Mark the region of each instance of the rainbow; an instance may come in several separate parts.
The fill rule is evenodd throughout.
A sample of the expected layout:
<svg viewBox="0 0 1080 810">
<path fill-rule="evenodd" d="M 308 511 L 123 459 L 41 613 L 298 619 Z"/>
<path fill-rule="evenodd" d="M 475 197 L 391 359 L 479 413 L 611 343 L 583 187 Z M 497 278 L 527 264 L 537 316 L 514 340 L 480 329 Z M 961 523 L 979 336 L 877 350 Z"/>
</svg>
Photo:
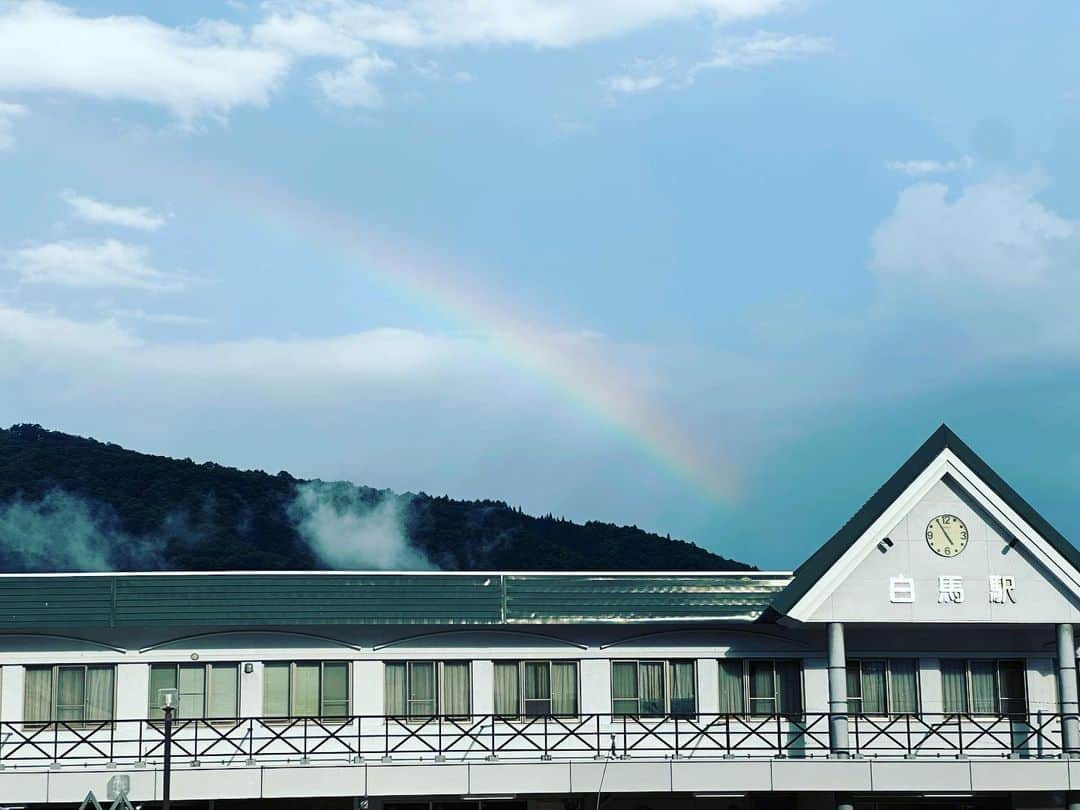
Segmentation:
<svg viewBox="0 0 1080 810">
<path fill-rule="evenodd" d="M 215 167 L 212 172 L 187 164 L 182 171 L 185 180 L 197 179 L 235 200 L 237 212 L 267 220 L 270 225 L 358 266 L 368 277 L 391 291 L 399 292 L 469 330 L 484 335 L 503 361 L 534 375 L 565 399 L 589 414 L 713 502 L 724 502 L 733 499 L 739 481 L 732 464 L 710 457 L 701 451 L 702 443 L 681 430 L 641 398 L 614 370 L 569 350 L 552 340 L 553 330 L 541 328 L 508 301 L 497 298 L 488 285 L 470 284 L 467 272 L 424 256 L 375 232 L 356 219 L 263 182 L 229 175 Z"/>
</svg>

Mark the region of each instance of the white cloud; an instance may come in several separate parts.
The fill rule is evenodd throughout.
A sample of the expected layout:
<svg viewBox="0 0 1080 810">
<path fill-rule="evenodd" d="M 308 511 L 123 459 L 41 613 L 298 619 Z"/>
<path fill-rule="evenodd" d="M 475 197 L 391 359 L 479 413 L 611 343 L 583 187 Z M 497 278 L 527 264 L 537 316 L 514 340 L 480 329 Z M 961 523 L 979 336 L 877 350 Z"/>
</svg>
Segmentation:
<svg viewBox="0 0 1080 810">
<path fill-rule="evenodd" d="M 952 200 L 945 184 L 919 182 L 900 193 L 895 209 L 873 235 L 871 268 L 890 287 L 909 286 L 947 291 L 958 297 L 985 299 L 989 295 L 997 298 L 1026 289 L 1041 289 L 1077 277 L 1075 271 L 1060 259 L 1080 235 L 1080 224 L 1055 214 L 1035 197 L 1036 188 L 1033 183 L 1004 178 L 969 186 Z"/>
<path fill-rule="evenodd" d="M 406 0 L 389 6 L 363 0 L 268 0 L 260 20 L 249 28 L 221 20 L 206 20 L 185 28 L 167 26 L 141 15 L 86 16 L 51 0 L 0 0 L 0 92 L 71 94 L 107 100 L 145 103 L 168 109 L 187 126 L 205 116 L 224 118 L 237 106 L 263 106 L 299 59 L 332 60 L 335 64 L 319 68 L 314 82 L 332 102 L 348 106 L 372 107 L 381 104 L 381 95 L 372 78 L 394 64 L 377 49 L 424 50 L 498 45 L 561 48 L 622 35 L 664 22 L 699 20 L 718 25 L 761 17 L 790 5 L 792 0 L 636 0 L 632 3 L 602 0 Z M 824 42 L 810 38 L 762 36 L 726 58 L 744 66 L 805 54 Z M 613 92 L 640 92 L 657 86 L 657 77 L 615 77 Z M 473 79 L 467 70 L 444 75 L 439 76 L 461 82 Z M 720 66 L 724 56 L 697 67 Z"/>
<path fill-rule="evenodd" d="M 88 222 L 113 225 L 147 231 L 154 231 L 161 227 L 166 221 L 165 217 L 146 207 L 130 207 L 111 204 L 78 194 L 70 189 L 61 193 L 61 198 L 69 205 L 76 216 Z"/>
<path fill-rule="evenodd" d="M 593 40 L 617 36 L 658 23 L 699 18 L 720 24 L 759 17 L 791 4 L 786 0 L 637 0 L 628 3 L 617 0 L 473 0 L 465 3 L 442 0 L 409 0 L 395 5 L 378 5 L 360 0 L 279 0 L 271 4 L 274 12 L 255 29 L 256 40 L 271 43 L 289 42 L 308 53 L 335 53 L 343 56 L 349 41 L 412 48 L 481 45 L 527 45 L 541 47 L 566 47 Z"/>
<path fill-rule="evenodd" d="M 945 162 L 932 160 L 909 160 L 903 161 L 891 160 L 884 162 L 884 167 L 889 170 L 911 176 L 923 176 L 933 174 L 940 174 L 951 173 L 970 169 L 974 163 L 970 156 L 964 156 L 959 159 Z"/>
<path fill-rule="evenodd" d="M 372 80 L 373 76 L 392 69 L 395 64 L 372 53 L 352 59 L 346 66 L 339 70 L 320 71 L 315 76 L 315 81 L 327 98 L 334 103 L 344 107 L 357 107 L 376 108 L 382 105 L 382 93 Z"/>
<path fill-rule="evenodd" d="M 438 369 L 445 363 L 452 364 L 483 349 L 483 338 L 458 338 L 397 329 L 380 329 L 328 338 L 257 338 L 207 343 L 149 343 L 112 319 L 80 322 L 57 314 L 31 311 L 0 303 L 0 346 L 51 361 L 65 360 L 72 370 L 109 367 L 112 374 L 134 378 L 149 374 L 207 383 L 240 382 L 240 390 L 252 385 L 282 386 L 281 394 L 296 384 L 320 383 L 335 379 L 396 378 Z"/>
<path fill-rule="evenodd" d="M 22 105 L 0 101 L 0 152 L 12 150 L 15 146 L 14 129 L 14 120 L 26 115 L 28 111 L 26 107 Z"/>
<path fill-rule="evenodd" d="M 751 36 L 723 41 L 709 58 L 695 63 L 688 68 L 679 69 L 673 59 L 639 59 L 624 73 L 608 77 L 600 82 L 610 95 L 637 95 L 666 86 L 677 89 L 684 89 L 694 84 L 699 74 L 705 70 L 725 68 L 730 69 L 748 69 L 762 67 L 781 61 L 791 61 L 827 53 L 833 48 L 829 39 L 800 34 L 786 35 L 759 32 Z"/>
<path fill-rule="evenodd" d="M 266 105 L 271 93 L 288 71 L 290 61 L 285 53 L 250 44 L 242 29 L 220 22 L 206 22 L 188 30 L 168 27 L 144 17 L 128 16 L 86 17 L 58 4 L 41 0 L 15 0 L 0 7 L 0 91 L 31 93 L 67 93 L 100 99 L 139 102 L 165 107 L 188 124 L 201 116 L 223 116 L 239 105 Z"/>
<path fill-rule="evenodd" d="M 279 0 L 270 4 L 271 13 L 253 29 L 253 40 L 267 47 L 280 48 L 297 55 L 331 57 L 349 61 L 343 68 L 320 72 L 315 79 L 331 101 L 352 106 L 376 106 L 381 99 L 371 80 L 373 73 L 387 66 L 372 48 L 421 49 L 495 45 L 563 48 L 624 34 L 663 22 L 700 19 L 719 24 L 763 16 L 789 5 L 788 0 L 640 0 L 630 3 L 607 0 L 475 0 L 465 3 L 436 0 L 410 0 L 390 6 L 355 0 Z M 604 84 L 613 95 L 638 93 L 657 88 L 666 80 L 659 74 L 641 76 L 628 74 L 610 78 Z M 417 72 L 426 76 L 443 75 L 429 63 L 418 63 Z M 469 81 L 472 75 L 461 70 L 449 77 L 456 81 Z M 795 37 L 788 47 L 794 50 L 802 41 Z"/>
<path fill-rule="evenodd" d="M 414 60 L 411 64 L 413 71 L 421 77 L 434 81 L 449 81 L 463 83 L 473 81 L 475 77 L 467 71 L 460 70 L 449 72 L 445 71 L 439 63 L 430 59 L 424 60 Z"/>
<path fill-rule="evenodd" d="M 602 81 L 602 85 L 611 93 L 623 95 L 634 95 L 646 92 L 661 87 L 665 82 L 665 78 L 661 76 L 633 76 L 625 74 L 610 77 Z"/>
<path fill-rule="evenodd" d="M 749 37 L 726 39 L 717 46 L 711 57 L 694 65 L 687 74 L 687 81 L 692 83 L 700 72 L 711 69 L 749 69 L 767 66 L 774 63 L 799 60 L 832 52 L 831 39 L 803 34 L 780 34 L 761 31 Z"/>
<path fill-rule="evenodd" d="M 141 309 L 115 309 L 110 312 L 113 317 L 169 326 L 184 326 L 182 327 L 205 325 L 208 321 L 202 317 L 177 313 L 159 312 L 148 312 Z"/>
<path fill-rule="evenodd" d="M 113 239 L 106 239 L 98 242 L 64 241 L 36 245 L 18 249 L 9 253 L 5 265 L 7 269 L 17 274 L 23 284 L 49 285 L 76 288 L 125 288 L 161 292 L 175 291 L 186 287 L 186 279 L 182 276 L 157 270 L 148 263 L 148 249 Z"/>
</svg>

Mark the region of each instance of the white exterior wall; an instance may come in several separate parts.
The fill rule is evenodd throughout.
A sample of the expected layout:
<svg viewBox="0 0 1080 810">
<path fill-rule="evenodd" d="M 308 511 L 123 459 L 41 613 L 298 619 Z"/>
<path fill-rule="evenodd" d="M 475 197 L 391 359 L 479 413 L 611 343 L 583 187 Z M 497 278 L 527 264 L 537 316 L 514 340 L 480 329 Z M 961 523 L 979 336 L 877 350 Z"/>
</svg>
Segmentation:
<svg viewBox="0 0 1080 810">
<path fill-rule="evenodd" d="M 117 665 L 115 672 L 116 695 L 115 704 L 115 717 L 122 720 L 131 719 L 141 719 L 147 716 L 149 705 L 149 663 L 125 663 Z"/>
<path fill-rule="evenodd" d="M 242 716 L 255 717 L 262 715 L 262 683 L 263 665 L 261 661 L 245 661 L 240 664 L 239 686 L 240 690 L 239 703 Z M 248 662 L 252 664 L 250 673 L 246 672 Z"/>
<path fill-rule="evenodd" d="M 925 713 L 934 714 L 941 713 L 943 709 L 942 677 L 939 658 L 924 657 L 919 659 L 919 683 L 921 707 Z"/>
<path fill-rule="evenodd" d="M 601 658 L 583 659 L 580 664 L 581 702 L 581 711 L 586 714 L 602 714 L 611 712 L 611 687 L 610 660 Z"/>
<path fill-rule="evenodd" d="M 23 718 L 25 670 L 21 665 L 4 665 L 0 671 L 0 721 L 20 722 Z"/>
<path fill-rule="evenodd" d="M 487 762 L 491 720 L 461 720 L 479 739 L 448 751 L 441 761 L 416 741 L 409 742 L 407 725 L 389 730 L 389 744 L 407 743 L 386 759 L 378 751 L 364 753 L 362 765 L 336 752 L 332 739 L 304 765 L 295 747 L 269 739 L 275 729 L 256 725 L 235 734 L 240 751 L 221 745 L 193 767 L 191 756 L 176 754 L 178 798 L 310 795 L 316 789 L 329 795 L 466 795 L 482 788 L 492 793 L 558 792 L 592 784 L 596 741 L 606 755 L 612 745 L 631 762 L 612 761 L 604 791 L 714 791 L 745 783 L 747 790 L 830 790 L 841 784 L 868 791 L 870 778 L 904 787 L 944 790 L 940 785 L 1010 784 L 1018 789 L 1066 789 L 1072 767 L 1059 760 L 1038 760 L 1038 746 L 1026 745 L 1023 761 L 979 769 L 980 751 L 967 752 L 967 760 L 944 762 L 940 753 L 925 756 L 934 762 L 903 761 L 904 749 L 891 743 L 864 757 L 893 757 L 897 772 L 884 762 L 860 761 L 834 767 L 819 744 L 800 741 L 797 723 L 759 726 L 764 743 L 729 763 L 697 729 L 706 728 L 714 743 L 726 739 L 724 722 L 711 726 L 718 708 L 718 657 L 801 659 L 806 722 L 827 711 L 827 674 L 824 633 L 818 627 L 722 629 L 688 625 L 652 635 L 617 627 L 563 627 L 530 641 L 519 633 L 463 628 L 440 631 L 422 639 L 411 629 L 338 628 L 317 639 L 288 632 L 191 637 L 163 643 L 142 637 L 124 645 L 120 631 L 112 631 L 108 646 L 49 637 L 0 637 L 0 721 L 21 722 L 26 664 L 102 662 L 116 664 L 116 717 L 121 720 L 145 717 L 150 664 L 156 661 L 226 661 L 239 663 L 240 714 L 254 719 L 261 715 L 264 660 L 350 660 L 352 714 L 367 717 L 361 730 L 347 721 L 342 736 L 351 741 L 362 731 L 365 745 L 379 747 L 386 727 L 377 717 L 384 713 L 383 666 L 386 660 L 471 660 L 472 715 L 481 716 L 493 712 L 493 659 L 562 659 L 579 661 L 580 718 L 547 725 L 549 741 L 569 737 L 570 744 L 546 763 L 537 749 L 511 745 Z M 941 656 L 1025 658 L 1030 711 L 1058 712 L 1055 662 L 1047 653 L 1054 627 L 1040 624 L 1029 629 L 929 627 L 912 634 L 893 627 L 853 629 L 847 634 L 848 657 L 917 657 L 921 711 L 941 713 Z M 621 721 L 587 719 L 611 713 L 611 661 L 645 659 L 696 660 L 698 718 L 683 721 L 678 762 L 640 730 L 634 730 L 626 751 Z M 97 759 L 91 753 L 86 761 L 49 770 L 45 759 L 0 770 L 0 793 L 6 797 L 65 797 L 85 782 Z M 158 788 L 154 769 L 161 767 L 157 753 L 131 778 L 146 799 Z M 336 723 L 301 722 L 283 733 L 299 747 L 301 735 L 325 735 Z M 102 772 L 101 779 L 125 770 L 134 759 L 134 743 L 120 741 L 115 747 L 118 771 Z M 0 747 L 0 761 L 19 736 L 9 727 Z M 790 745 L 779 759 L 767 746 L 775 739 Z M 577 728 L 584 739 L 574 755 L 575 739 L 564 730 Z M 446 740 L 459 732 L 447 721 L 441 730 Z M 735 724 L 730 738 L 754 738 Z M 672 744 L 672 721 L 660 732 Z M 419 735 L 433 742 L 434 725 Z M 819 720 L 815 732 L 821 740 L 826 725 Z M 538 741 L 542 724 L 528 732 Z M 207 726 L 199 733 L 212 740 L 213 731 Z M 864 743 L 874 733 L 860 732 Z"/>
</svg>

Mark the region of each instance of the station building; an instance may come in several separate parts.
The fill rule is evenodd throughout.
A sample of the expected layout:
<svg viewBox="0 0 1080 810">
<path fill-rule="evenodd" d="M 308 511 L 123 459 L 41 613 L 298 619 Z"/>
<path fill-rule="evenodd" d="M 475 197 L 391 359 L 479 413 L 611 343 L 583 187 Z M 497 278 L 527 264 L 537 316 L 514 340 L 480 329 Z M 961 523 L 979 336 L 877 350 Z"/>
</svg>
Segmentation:
<svg viewBox="0 0 1080 810">
<path fill-rule="evenodd" d="M 373 810 L 592 810 L 807 808 L 1080 808 L 1080 741 L 1074 625 L 1080 618 L 1080 553 L 944 425 L 828 541 L 793 573 L 215 573 L 0 575 L 0 806 L 76 807 L 91 789 L 102 801 L 123 792 L 134 806 L 159 807 L 166 779 L 164 703 L 171 704 L 169 781 L 173 807 L 366 808 Z"/>
</svg>

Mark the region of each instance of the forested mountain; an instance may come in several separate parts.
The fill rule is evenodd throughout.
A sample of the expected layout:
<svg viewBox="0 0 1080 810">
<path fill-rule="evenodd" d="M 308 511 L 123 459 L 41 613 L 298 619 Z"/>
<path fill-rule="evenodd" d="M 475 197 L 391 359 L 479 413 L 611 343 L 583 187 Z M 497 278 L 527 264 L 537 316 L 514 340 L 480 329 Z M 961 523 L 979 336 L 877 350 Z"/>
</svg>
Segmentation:
<svg viewBox="0 0 1080 810">
<path fill-rule="evenodd" d="M 500 501 L 462 501 L 424 494 L 401 494 L 340 482 L 303 481 L 283 472 L 274 475 L 133 452 L 118 446 L 25 424 L 0 430 L 0 569 L 7 571 L 54 570 L 221 570 L 430 567 L 451 570 L 746 570 L 752 567 L 714 554 L 691 543 L 663 537 L 639 529 L 596 522 L 578 524 L 551 516 L 533 517 Z"/>
</svg>

